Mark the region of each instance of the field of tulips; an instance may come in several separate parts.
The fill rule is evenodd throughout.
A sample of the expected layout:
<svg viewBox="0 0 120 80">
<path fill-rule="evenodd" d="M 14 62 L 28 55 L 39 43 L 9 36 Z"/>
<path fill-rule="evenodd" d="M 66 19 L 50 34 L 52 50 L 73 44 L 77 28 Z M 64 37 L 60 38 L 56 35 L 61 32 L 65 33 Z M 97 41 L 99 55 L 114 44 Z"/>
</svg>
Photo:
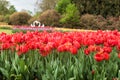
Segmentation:
<svg viewBox="0 0 120 80">
<path fill-rule="evenodd" d="M 20 33 L 11 34 L 1 33 L 0 36 L 0 80 L 120 80 L 120 34 L 117 30 L 113 31 L 103 31 L 99 30 L 95 32 L 90 31 L 78 32 L 53 32 L 49 33 L 45 31 L 43 32 L 28 32 L 24 34 L 22 32 Z"/>
</svg>

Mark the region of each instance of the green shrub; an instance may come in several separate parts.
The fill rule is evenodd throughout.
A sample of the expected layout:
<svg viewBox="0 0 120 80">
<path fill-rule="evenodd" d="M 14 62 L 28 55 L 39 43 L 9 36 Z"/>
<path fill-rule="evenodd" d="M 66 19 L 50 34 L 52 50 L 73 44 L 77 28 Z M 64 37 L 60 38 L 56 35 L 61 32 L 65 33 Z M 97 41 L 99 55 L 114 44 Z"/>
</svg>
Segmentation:
<svg viewBox="0 0 120 80">
<path fill-rule="evenodd" d="M 4 15 L 0 15 L 0 22 L 4 22 L 9 23 L 9 16 L 11 15 L 8 14 L 6 15 L 2 16 Z"/>
<path fill-rule="evenodd" d="M 99 15 L 85 14 L 86 15 L 82 15 L 80 19 L 80 27 L 78 28 L 87 29 L 99 30 L 97 29 L 102 30 L 116 30 L 114 29 L 120 30 L 120 17 L 116 17 L 110 16 L 106 18 L 102 17 L 104 16 Z"/>
<path fill-rule="evenodd" d="M 69 4 L 66 8 L 66 10 L 62 17 L 60 21 L 65 27 L 73 28 L 77 25 L 79 24 L 79 18 L 80 18 L 78 9 L 77 8 L 75 5 L 76 4 Z"/>
<path fill-rule="evenodd" d="M 48 26 L 58 26 L 59 25 L 60 15 L 57 11 L 53 10 L 48 10 L 44 12 L 43 12 L 39 18 L 38 20 L 43 24 L 44 24 Z"/>
<path fill-rule="evenodd" d="M 10 15 L 8 14 L 9 15 L 5 15 L 5 20 L 3 21 L 9 24 L 10 23 L 9 19 Z"/>
<path fill-rule="evenodd" d="M 28 13 L 24 12 L 17 12 L 13 13 L 10 17 L 10 23 L 13 25 L 24 25 L 28 24 L 28 21 L 31 17 Z"/>
<path fill-rule="evenodd" d="M 89 14 L 84 14 L 86 15 L 82 15 L 80 19 L 80 23 L 83 29 L 96 29 L 97 25 L 96 24 L 96 16 Z"/>
<path fill-rule="evenodd" d="M 98 16 L 97 17 L 95 25 L 96 24 L 98 28 L 98 29 L 105 30 L 116 30 L 114 29 L 120 30 L 120 21 L 119 17 L 115 17 L 111 16 L 107 17 L 106 19 L 101 16 L 102 17 Z"/>
<path fill-rule="evenodd" d="M 56 10 L 60 13 L 62 14 L 65 13 L 67 5 L 71 3 L 71 0 L 59 0 L 58 4 L 56 6 Z"/>
<path fill-rule="evenodd" d="M 120 17 L 115 17 L 111 16 L 106 19 L 107 20 L 107 24 L 108 24 L 107 28 L 111 30 L 116 30 L 114 29 L 120 30 Z"/>
</svg>

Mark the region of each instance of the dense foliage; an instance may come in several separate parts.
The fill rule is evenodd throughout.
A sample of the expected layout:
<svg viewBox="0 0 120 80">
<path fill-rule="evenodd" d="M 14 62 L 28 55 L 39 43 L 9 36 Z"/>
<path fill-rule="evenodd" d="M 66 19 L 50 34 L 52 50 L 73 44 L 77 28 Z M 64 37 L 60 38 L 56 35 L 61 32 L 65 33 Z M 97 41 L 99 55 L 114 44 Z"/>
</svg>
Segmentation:
<svg viewBox="0 0 120 80">
<path fill-rule="evenodd" d="M 119 16 L 120 14 L 120 0 L 72 0 L 73 3 L 75 3 L 80 13 L 83 14 L 89 13 L 90 14 L 103 15 L 101 16 L 107 17 L 108 15 L 111 16 Z"/>
<path fill-rule="evenodd" d="M 1 17 L 0 18 L 0 22 L 4 22 L 9 23 L 9 16 L 15 12 L 16 12 L 16 10 L 14 6 L 12 5 L 10 5 L 9 1 L 5 0 L 0 0 L 0 15 L 1 16 L 4 16 L 3 17 L 2 21 L 1 18 Z"/>
<path fill-rule="evenodd" d="M 4 15 L 8 13 L 9 13 L 9 11 L 7 7 L 8 7 L 9 3 L 7 0 L 0 0 L 0 15 Z"/>
<path fill-rule="evenodd" d="M 61 14 L 65 13 L 66 12 L 66 8 L 70 3 L 71 5 L 71 0 L 59 0 L 57 4 L 55 9 Z"/>
<path fill-rule="evenodd" d="M 62 16 L 61 20 L 60 21 L 63 25 L 62 26 L 64 27 L 75 28 L 75 26 L 79 26 L 78 25 L 80 21 L 79 22 L 80 15 L 79 17 L 79 12 L 75 6 L 75 4 L 68 4 L 65 11 Z"/>
<path fill-rule="evenodd" d="M 41 2 L 38 0 L 36 2 L 36 6 L 37 4 L 39 9 L 36 10 L 40 10 L 42 11 L 38 11 L 35 15 L 39 16 L 41 17 L 37 17 L 33 16 L 33 18 L 26 18 L 28 17 L 24 15 L 24 17 L 14 17 L 11 20 L 10 16 L 14 14 L 15 14 L 16 10 L 14 6 L 9 4 L 9 1 L 5 0 L 0 0 L 0 22 L 4 22 L 9 24 L 20 25 L 24 25 L 28 24 L 30 25 L 33 21 L 38 20 L 44 24 L 48 26 L 66 27 L 71 28 L 89 29 L 95 29 L 93 30 L 99 29 L 103 30 L 107 29 L 112 30 L 116 29 L 120 30 L 120 18 L 119 20 L 120 12 L 120 1 L 118 0 L 104 0 L 100 1 L 96 0 L 56 0 L 52 1 L 48 0 L 42 0 Z M 18 16 L 20 16 L 19 14 Z M 51 10 L 48 10 L 49 9 Z M 49 11 L 46 11 L 47 10 Z M 50 11 L 52 12 L 49 12 Z"/>
</svg>

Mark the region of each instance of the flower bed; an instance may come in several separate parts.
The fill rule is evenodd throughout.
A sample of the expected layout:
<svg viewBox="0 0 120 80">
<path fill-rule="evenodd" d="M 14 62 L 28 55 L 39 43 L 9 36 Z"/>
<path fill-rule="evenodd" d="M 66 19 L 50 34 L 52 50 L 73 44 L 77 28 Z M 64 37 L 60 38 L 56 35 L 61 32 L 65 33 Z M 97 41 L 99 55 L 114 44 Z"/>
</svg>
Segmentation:
<svg viewBox="0 0 120 80">
<path fill-rule="evenodd" d="M 3 33 L 0 34 L 0 41 L 1 49 L 0 47 L 1 52 L 0 57 L 0 78 L 3 79 L 8 79 L 15 80 L 13 79 L 26 80 L 32 80 L 36 79 L 41 80 L 115 80 L 120 79 L 120 32 L 116 31 L 103 31 L 89 32 L 91 31 L 83 32 L 63 32 L 65 33 L 59 32 L 54 32 L 50 33 L 46 32 L 28 32 L 25 34 L 21 33 L 11 34 L 10 35 Z"/>
<path fill-rule="evenodd" d="M 39 26 L 34 27 L 28 26 L 14 26 L 13 29 L 13 33 L 20 32 L 25 32 L 26 33 L 28 31 L 41 31 L 39 32 L 43 31 L 47 31 L 50 32 L 54 31 L 54 28 L 48 26 L 42 27 L 37 27 Z"/>
</svg>

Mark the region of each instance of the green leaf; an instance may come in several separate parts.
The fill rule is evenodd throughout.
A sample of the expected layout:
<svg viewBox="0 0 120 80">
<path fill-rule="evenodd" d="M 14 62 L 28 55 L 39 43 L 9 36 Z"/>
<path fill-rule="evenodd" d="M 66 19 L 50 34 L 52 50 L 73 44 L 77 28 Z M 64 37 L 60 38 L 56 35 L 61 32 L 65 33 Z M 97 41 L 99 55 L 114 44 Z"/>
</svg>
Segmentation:
<svg viewBox="0 0 120 80">
<path fill-rule="evenodd" d="M 42 80 L 48 80 L 46 76 L 44 74 L 42 77 Z"/>
<path fill-rule="evenodd" d="M 3 76 L 7 77 L 8 79 L 9 77 L 9 75 L 7 70 L 3 68 L 0 68 L 1 73 L 2 71 Z"/>
<path fill-rule="evenodd" d="M 76 80 L 76 78 L 74 77 L 70 78 L 67 80 Z"/>
<path fill-rule="evenodd" d="M 23 73 L 25 69 L 25 64 L 24 60 L 19 60 L 19 66 L 18 67 L 21 73 L 22 72 Z"/>
<path fill-rule="evenodd" d="M 17 74 L 18 74 L 18 69 L 15 63 L 15 61 L 13 61 L 12 65 Z"/>
<path fill-rule="evenodd" d="M 120 71 L 119 69 L 118 76 L 118 80 L 120 80 Z"/>
<path fill-rule="evenodd" d="M 22 75 L 20 73 L 18 76 L 17 74 L 15 80 L 23 80 L 22 77 Z"/>
<path fill-rule="evenodd" d="M 58 67 L 57 65 L 57 69 L 56 67 L 54 74 L 55 80 L 57 79 Z"/>
</svg>

